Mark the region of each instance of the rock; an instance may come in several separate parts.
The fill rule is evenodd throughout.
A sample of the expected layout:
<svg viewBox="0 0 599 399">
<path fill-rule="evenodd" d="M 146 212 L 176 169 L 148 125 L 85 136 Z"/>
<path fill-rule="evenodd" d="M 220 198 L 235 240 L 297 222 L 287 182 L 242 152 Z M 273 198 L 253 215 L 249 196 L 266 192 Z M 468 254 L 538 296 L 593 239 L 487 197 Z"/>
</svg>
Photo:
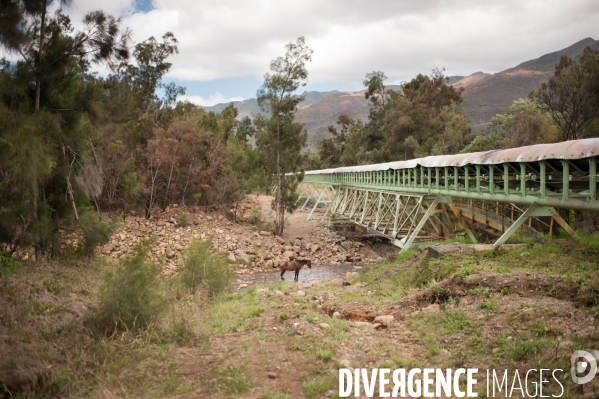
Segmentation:
<svg viewBox="0 0 599 399">
<path fill-rule="evenodd" d="M 171 249 L 168 245 L 165 250 L 166 257 L 169 259 L 173 259 L 174 258 L 176 254 L 173 249 Z"/>
<path fill-rule="evenodd" d="M 426 307 L 427 308 L 422 309 L 422 311 L 427 312 L 436 312 L 440 311 L 440 306 L 437 304 L 432 304 Z"/>
<path fill-rule="evenodd" d="M 180 244 L 176 244 L 175 248 L 177 251 L 181 251 L 185 248 Z"/>
<path fill-rule="evenodd" d="M 357 327 L 363 327 L 372 328 L 373 326 L 373 325 L 367 322 L 356 321 L 352 323 L 354 324 L 353 325 Z"/>
<path fill-rule="evenodd" d="M 326 329 L 330 328 L 330 325 L 326 323 L 320 323 L 319 326 L 321 329 Z"/>
<path fill-rule="evenodd" d="M 380 323 L 375 323 L 371 325 L 373 326 L 372 327 L 375 329 L 380 329 L 383 325 Z"/>
<path fill-rule="evenodd" d="M 207 216 L 207 220 L 209 221 L 213 221 L 214 220 L 211 216 Z"/>
<path fill-rule="evenodd" d="M 229 260 L 233 262 L 237 261 L 236 260 L 235 254 L 231 252 L 229 252 L 228 259 Z"/>
<path fill-rule="evenodd" d="M 337 286 L 342 286 L 343 284 L 343 280 L 339 278 L 336 278 L 331 280 L 331 284 Z"/>
<path fill-rule="evenodd" d="M 357 272 L 347 272 L 344 279 L 346 282 L 350 282 L 359 277 L 359 273 Z"/>
<path fill-rule="evenodd" d="M 270 379 L 275 379 L 277 378 L 277 374 L 273 372 L 270 372 L 267 374 Z"/>
<path fill-rule="evenodd" d="M 342 317 L 340 313 L 341 312 L 336 312 L 338 311 L 334 312 L 332 317 L 335 319 L 341 319 Z"/>
<path fill-rule="evenodd" d="M 274 268 L 274 264 L 273 260 L 267 260 L 265 263 L 265 268 L 269 269 Z"/>
<path fill-rule="evenodd" d="M 382 316 L 377 316 L 374 320 L 375 323 L 381 323 L 383 326 L 388 327 L 392 324 L 394 320 L 394 316 L 392 315 L 380 315 Z"/>
<path fill-rule="evenodd" d="M 276 290 L 274 291 L 275 295 L 279 296 L 283 296 L 285 295 L 282 291 L 278 290 Z"/>
<path fill-rule="evenodd" d="M 218 218 L 219 221 L 221 221 L 225 218 L 224 217 L 223 215 L 219 215 Z"/>
<path fill-rule="evenodd" d="M 313 246 L 312 246 L 310 251 L 312 252 L 310 253 L 314 253 L 318 251 L 319 249 L 320 251 L 320 247 L 319 245 L 315 245 Z"/>
<path fill-rule="evenodd" d="M 235 257 L 236 261 L 238 261 L 246 265 L 250 265 L 251 263 L 251 258 L 248 254 L 243 251 L 239 250 L 234 250 L 233 253 Z"/>
<path fill-rule="evenodd" d="M 352 245 L 350 241 L 345 241 L 341 243 L 340 246 L 347 251 L 351 250 L 352 246 Z"/>
<path fill-rule="evenodd" d="M 304 296 L 307 294 L 304 291 L 300 290 L 298 290 L 295 295 L 298 296 Z"/>
<path fill-rule="evenodd" d="M 296 258 L 296 253 L 292 251 L 286 251 L 283 253 L 283 257 L 284 257 L 291 260 Z"/>
<path fill-rule="evenodd" d="M 178 227 L 179 225 L 177 221 L 177 220 L 172 217 L 171 216 L 170 221 L 175 227 Z"/>
<path fill-rule="evenodd" d="M 265 231 L 260 231 L 259 234 L 263 236 L 271 236 L 272 234 L 271 232 Z"/>
<path fill-rule="evenodd" d="M 131 216 L 137 216 L 137 212 L 133 210 L 130 210 L 129 213 Z"/>
<path fill-rule="evenodd" d="M 351 365 L 350 361 L 346 358 L 343 358 L 338 361 L 338 363 L 341 365 L 346 367 L 344 368 L 350 368 L 351 366 Z"/>
<path fill-rule="evenodd" d="M 282 238 L 277 236 L 276 239 L 278 243 L 282 245 L 285 244 L 285 240 Z"/>
</svg>

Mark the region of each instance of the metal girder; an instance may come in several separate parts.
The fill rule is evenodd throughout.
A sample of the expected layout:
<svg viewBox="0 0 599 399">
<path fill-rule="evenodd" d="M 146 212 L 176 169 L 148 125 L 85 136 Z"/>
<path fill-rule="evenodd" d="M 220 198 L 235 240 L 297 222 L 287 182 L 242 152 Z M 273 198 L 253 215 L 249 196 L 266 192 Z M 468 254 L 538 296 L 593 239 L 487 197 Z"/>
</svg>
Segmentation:
<svg viewBox="0 0 599 399">
<path fill-rule="evenodd" d="M 529 217 L 540 216 L 552 217 L 569 234 L 574 237 L 577 238 L 576 234 L 561 217 L 554 208 L 533 203 L 501 236 L 492 246 L 497 247 L 505 243 L 523 224 Z"/>
<path fill-rule="evenodd" d="M 388 238 L 403 249 L 409 248 L 416 239 L 432 240 L 439 237 L 426 232 L 424 236 L 418 237 L 430 216 L 435 212 L 439 203 L 449 203 L 450 199 L 440 196 L 432 197 L 424 195 L 407 194 L 377 190 L 370 190 L 345 186 L 339 186 L 328 210 L 331 214 L 348 220 Z M 435 230 L 439 230 L 438 226 L 434 226 Z"/>
</svg>

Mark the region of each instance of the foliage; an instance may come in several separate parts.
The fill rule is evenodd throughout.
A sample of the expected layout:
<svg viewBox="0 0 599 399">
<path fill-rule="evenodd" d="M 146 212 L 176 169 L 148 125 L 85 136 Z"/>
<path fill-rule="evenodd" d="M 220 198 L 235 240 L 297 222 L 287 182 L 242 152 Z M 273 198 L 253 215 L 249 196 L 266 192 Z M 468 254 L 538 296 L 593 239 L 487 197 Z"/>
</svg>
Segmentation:
<svg viewBox="0 0 599 399">
<path fill-rule="evenodd" d="M 554 75 L 533 94 L 537 98 L 541 108 L 549 114 L 560 131 L 560 140 L 570 140 L 594 136 L 599 123 L 599 51 L 594 50 L 590 47 L 586 47 L 582 55 L 574 60 L 568 56 L 562 56 L 555 69 Z"/>
<path fill-rule="evenodd" d="M 189 219 L 189 215 L 187 213 L 183 213 L 179 216 L 178 221 L 180 226 L 182 227 L 186 227 L 188 223 Z"/>
<path fill-rule="evenodd" d="M 370 100 L 372 104 L 375 108 L 384 107 L 388 95 L 385 94 L 385 87 L 384 82 L 388 77 L 381 71 L 372 71 L 374 72 L 367 73 L 363 84 L 366 88 L 365 93 L 365 98 Z"/>
<path fill-rule="evenodd" d="M 9 276 L 15 273 L 20 265 L 20 263 L 13 259 L 9 252 L 5 251 L 0 251 L 0 277 Z"/>
<path fill-rule="evenodd" d="M 461 153 L 502 149 L 542 143 L 549 143 L 557 141 L 558 131 L 549 113 L 542 109 L 538 102 L 533 99 L 517 99 L 506 110 L 503 114 L 499 114 L 492 118 L 489 126 L 486 131 L 475 137 L 471 143 L 462 149 Z"/>
<path fill-rule="evenodd" d="M 346 115 L 341 115 L 337 123 L 341 128 L 339 132 L 332 125 L 328 128 L 334 138 L 323 139 L 319 145 L 318 166 L 323 168 L 370 163 L 378 163 L 431 155 L 457 153 L 466 144 L 470 130 L 470 122 L 459 106 L 462 101 L 461 92 L 446 84 L 446 80 L 441 70 L 435 69 L 431 76 L 420 75 L 403 85 L 401 91 L 386 90 L 384 83 L 386 77 L 382 71 L 367 74 L 364 83 L 366 88 L 365 95 L 372 103 L 368 123 L 364 124 L 360 121 L 354 121 Z"/>
<path fill-rule="evenodd" d="M 186 249 L 184 265 L 179 270 L 179 275 L 182 284 L 189 293 L 194 293 L 199 289 L 204 289 L 209 296 L 214 297 L 226 291 L 230 286 L 233 275 L 224 255 L 219 253 L 215 254 L 210 251 L 213 246 L 211 241 L 202 241 L 196 240 Z"/>
<path fill-rule="evenodd" d="M 134 256 L 124 259 L 115 271 L 107 274 L 101 287 L 97 306 L 89 318 L 88 323 L 93 330 L 106 335 L 110 335 L 119 331 L 130 330 L 142 330 L 152 323 L 159 320 L 165 308 L 165 299 L 160 292 L 159 286 L 160 282 L 160 272 L 158 266 L 147 262 L 147 248 L 142 246 L 136 248 Z"/>
<path fill-rule="evenodd" d="M 257 93 L 257 101 L 263 110 L 270 113 L 270 118 L 264 123 L 263 127 L 256 135 L 256 144 L 259 150 L 263 155 L 269 175 L 275 174 L 276 190 L 273 206 L 275 213 L 275 220 L 274 233 L 282 236 L 284 228 L 284 212 L 294 210 L 297 197 L 296 189 L 303 176 L 301 174 L 285 175 L 290 172 L 297 172 L 302 162 L 301 148 L 306 144 L 307 136 L 302 125 L 294 122 L 295 112 L 303 97 L 293 94 L 301 86 L 305 86 L 308 73 L 305 64 L 311 60 L 312 50 L 306 45 L 304 37 L 299 37 L 296 43 L 290 43 L 285 46 L 286 52 L 285 57 L 279 57 L 272 61 L 270 67 L 271 73 L 265 74 L 263 84 Z"/>
<path fill-rule="evenodd" d="M 90 209 L 85 209 L 80 216 L 80 225 L 83 231 L 83 242 L 80 248 L 83 254 L 91 255 L 97 247 L 108 242 L 111 234 L 114 228 L 114 222 L 110 220 L 102 221 L 94 211 Z"/>
</svg>

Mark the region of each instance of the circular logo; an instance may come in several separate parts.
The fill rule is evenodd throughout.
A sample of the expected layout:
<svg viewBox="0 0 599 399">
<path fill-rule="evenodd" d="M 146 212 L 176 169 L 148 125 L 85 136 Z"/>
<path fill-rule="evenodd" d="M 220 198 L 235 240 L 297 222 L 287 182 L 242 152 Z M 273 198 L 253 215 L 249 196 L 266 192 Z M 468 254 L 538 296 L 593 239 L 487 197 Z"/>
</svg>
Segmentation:
<svg viewBox="0 0 599 399">
<path fill-rule="evenodd" d="M 584 384 L 592 380 L 596 374 L 597 370 L 597 363 L 595 358 L 592 354 L 585 351 L 581 350 L 574 352 L 571 358 L 571 376 L 574 382 L 578 384 Z M 585 372 L 588 371 L 587 375 L 583 377 L 578 377 L 576 373 L 583 373 Z"/>
</svg>

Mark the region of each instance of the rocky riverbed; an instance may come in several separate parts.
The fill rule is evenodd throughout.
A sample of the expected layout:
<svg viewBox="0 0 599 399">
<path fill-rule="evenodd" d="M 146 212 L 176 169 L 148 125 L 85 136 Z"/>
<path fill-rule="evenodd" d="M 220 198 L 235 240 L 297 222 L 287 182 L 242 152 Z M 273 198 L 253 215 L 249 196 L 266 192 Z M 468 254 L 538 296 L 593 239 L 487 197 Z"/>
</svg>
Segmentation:
<svg viewBox="0 0 599 399">
<path fill-rule="evenodd" d="M 98 249 L 98 253 L 117 259 L 133 254 L 134 247 L 145 240 L 151 240 L 150 259 L 160 264 L 165 275 L 176 274 L 177 265 L 182 262 L 185 249 L 193 240 L 212 240 L 215 250 L 227 252 L 230 260 L 235 266 L 237 274 L 248 274 L 272 272 L 281 261 L 297 258 L 310 258 L 314 267 L 326 266 L 333 267 L 342 265 L 349 266 L 373 263 L 384 260 L 365 243 L 346 239 L 335 231 L 320 225 L 315 221 L 306 221 L 307 212 L 294 213 L 296 232 L 300 223 L 308 223 L 300 231 L 301 235 L 294 233 L 294 229 L 290 229 L 281 237 L 272 235 L 271 231 L 260 231 L 246 221 L 240 223 L 228 220 L 223 214 L 207 211 L 194 207 L 184 207 L 174 204 L 161 211 L 155 211 L 149 220 L 132 212 L 127 214 L 111 238 L 109 243 Z M 252 197 L 241 205 L 240 220 L 247 220 L 251 213 L 261 209 L 264 200 L 259 197 Z M 181 226 L 180 218 L 181 214 L 187 214 L 187 226 Z"/>
</svg>

